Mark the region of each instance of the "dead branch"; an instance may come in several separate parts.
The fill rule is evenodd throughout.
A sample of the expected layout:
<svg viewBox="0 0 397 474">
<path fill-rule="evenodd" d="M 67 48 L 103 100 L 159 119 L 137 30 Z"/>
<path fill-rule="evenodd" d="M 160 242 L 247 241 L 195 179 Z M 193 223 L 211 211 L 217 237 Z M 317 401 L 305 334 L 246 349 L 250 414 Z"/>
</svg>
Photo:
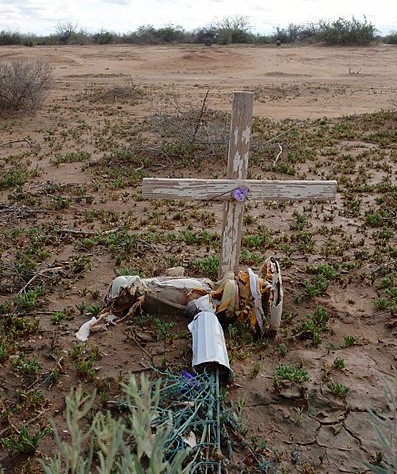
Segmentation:
<svg viewBox="0 0 397 474">
<path fill-rule="evenodd" d="M 0 146 L 5 146 L 16 143 L 25 142 L 31 147 L 33 147 L 34 144 L 33 141 L 26 138 L 24 139 L 18 139 L 0 143 Z"/>
<path fill-rule="evenodd" d="M 35 416 L 31 419 L 26 422 L 26 423 L 24 424 L 29 425 L 33 423 L 39 419 L 40 419 L 40 417 L 44 414 L 46 410 L 43 410 L 41 411 Z"/>
<path fill-rule="evenodd" d="M 45 275 L 46 273 L 53 272 L 61 270 L 63 270 L 63 267 L 51 267 L 53 268 L 48 268 L 41 270 L 34 275 L 33 276 L 19 291 L 18 293 L 20 294 L 24 293 L 28 286 L 32 283 L 38 278 Z"/>
<path fill-rule="evenodd" d="M 391 265 L 395 265 L 397 263 L 397 259 L 395 259 L 388 262 L 384 263 L 376 268 L 370 272 L 370 275 L 372 275 L 382 269 L 386 268 Z"/>
<path fill-rule="evenodd" d="M 54 314 L 54 312 L 52 311 L 39 311 L 35 310 L 31 313 L 27 311 L 19 312 L 13 312 L 3 313 L 2 316 L 5 317 L 21 317 L 28 316 L 32 314 L 37 316 L 38 315 L 50 316 Z"/>
<path fill-rule="evenodd" d="M 55 231 L 59 234 L 69 234 L 73 235 L 90 236 L 99 234 L 99 233 L 103 235 L 108 235 L 116 232 L 120 229 L 120 225 L 119 227 L 106 231 L 96 231 L 98 232 L 93 231 L 89 231 L 70 229 L 60 229 Z"/>
<path fill-rule="evenodd" d="M 192 143 L 196 142 L 195 141 L 196 136 L 199 129 L 202 124 L 202 119 L 205 111 L 206 105 L 207 100 L 209 92 L 209 89 L 208 89 L 203 100 L 202 105 L 198 119 L 194 130 L 192 139 Z"/>
<path fill-rule="evenodd" d="M 26 214 L 35 214 L 39 212 L 47 213 L 48 211 L 44 209 L 38 208 L 20 207 L 14 206 L 0 205 L 0 213 L 18 213 L 23 215 Z"/>
<path fill-rule="evenodd" d="M 146 350 L 139 342 L 137 339 L 133 330 L 131 330 L 129 334 L 127 336 L 127 340 L 130 339 L 132 339 L 139 348 L 140 349 L 148 356 L 152 364 L 153 364 L 153 355 Z"/>
</svg>

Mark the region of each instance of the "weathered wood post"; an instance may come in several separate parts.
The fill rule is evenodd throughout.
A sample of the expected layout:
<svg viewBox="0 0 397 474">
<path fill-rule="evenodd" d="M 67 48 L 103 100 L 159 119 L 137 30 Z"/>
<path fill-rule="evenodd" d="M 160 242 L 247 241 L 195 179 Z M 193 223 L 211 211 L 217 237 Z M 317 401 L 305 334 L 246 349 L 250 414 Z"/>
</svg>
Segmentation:
<svg viewBox="0 0 397 474">
<path fill-rule="evenodd" d="M 240 180 L 245 180 L 247 177 L 250 142 L 253 108 L 254 94 L 251 92 L 234 92 L 231 122 L 228 157 L 227 179 Z M 244 200 L 230 199 L 224 202 L 224 211 L 219 274 L 220 278 L 228 272 L 232 271 L 237 273 L 239 265 L 244 209 Z"/>
</svg>

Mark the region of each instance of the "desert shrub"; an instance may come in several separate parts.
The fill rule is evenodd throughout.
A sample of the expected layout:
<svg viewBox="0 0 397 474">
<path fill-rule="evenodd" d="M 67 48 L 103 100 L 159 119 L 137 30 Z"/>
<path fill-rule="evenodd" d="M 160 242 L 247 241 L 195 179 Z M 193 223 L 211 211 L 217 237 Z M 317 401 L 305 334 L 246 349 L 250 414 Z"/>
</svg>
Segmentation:
<svg viewBox="0 0 397 474">
<path fill-rule="evenodd" d="M 36 36 L 32 35 L 33 34 L 23 35 L 23 45 L 29 47 L 33 47 L 36 43 L 37 45 L 37 40 Z"/>
<path fill-rule="evenodd" d="M 186 33 L 184 29 L 180 26 L 168 25 L 164 27 L 157 29 L 151 25 L 142 25 L 134 32 L 124 35 L 120 38 L 120 42 L 136 44 L 156 44 L 173 43 L 190 42 L 191 38 L 190 34 Z"/>
<path fill-rule="evenodd" d="M 23 40 L 23 37 L 19 33 L 10 31 L 11 30 L 4 30 L 0 31 L 0 45 L 18 45 L 22 44 Z"/>
<path fill-rule="evenodd" d="M 397 32 L 391 32 L 390 34 L 385 37 L 384 38 L 384 42 L 388 44 L 397 44 Z"/>
<path fill-rule="evenodd" d="M 365 45 L 375 41 L 375 36 L 376 28 L 364 18 L 361 22 L 353 17 L 349 20 L 342 18 L 332 22 L 326 21 L 320 21 L 317 27 L 316 36 L 316 40 L 320 41 L 327 45 Z"/>
<path fill-rule="evenodd" d="M 58 474 L 65 473 L 78 474 L 96 472 L 100 474 L 111 473 L 155 473 L 166 472 L 183 474 L 189 472 L 189 465 L 186 461 L 188 450 L 181 450 L 170 460 L 165 459 L 166 454 L 163 448 L 171 432 L 172 427 L 171 418 L 169 422 L 153 428 L 154 421 L 158 416 L 160 393 L 160 385 L 151 386 L 146 376 L 141 378 L 140 389 L 132 375 L 129 380 L 124 386 L 127 413 L 125 419 L 112 417 L 111 413 L 99 411 L 95 414 L 93 408 L 95 392 L 91 395 L 84 395 L 81 387 L 74 389 L 66 400 L 66 415 L 70 437 L 69 443 L 62 441 L 54 423 L 53 427 L 56 438 L 59 453 L 55 458 L 42 462 L 43 469 L 45 474 Z M 92 421 L 88 424 L 87 419 L 90 412 Z"/>
<path fill-rule="evenodd" d="M 114 38 L 114 34 L 108 31 L 101 29 L 99 32 L 95 33 L 92 37 L 93 42 L 97 44 L 107 44 L 112 43 Z"/>
<path fill-rule="evenodd" d="M 63 24 L 61 23 L 57 25 L 56 30 L 55 38 L 57 39 L 58 44 L 65 45 L 78 45 L 87 44 L 91 42 L 90 37 L 84 29 L 80 28 L 76 25 L 69 23 Z"/>
<path fill-rule="evenodd" d="M 193 36 L 193 42 L 196 43 L 210 45 L 215 42 L 216 42 L 217 38 L 218 32 L 216 28 L 212 26 L 208 27 L 203 27 L 198 29 L 194 31 Z"/>
<path fill-rule="evenodd" d="M 276 43 L 278 41 L 281 43 L 286 44 L 302 42 L 307 42 L 316 35 L 316 25 L 299 25 L 291 23 L 285 28 L 277 27 L 275 32 L 272 38 L 272 42 Z"/>
<path fill-rule="evenodd" d="M 206 106 L 206 99 L 199 108 L 190 103 L 184 104 L 170 97 L 156 113 L 148 117 L 147 122 L 150 130 L 161 137 L 160 148 L 158 152 L 160 156 L 165 156 L 171 160 L 186 160 L 190 162 L 205 157 L 220 158 L 226 156 L 226 150 L 228 142 L 228 123 L 227 116 Z"/>
<path fill-rule="evenodd" d="M 254 42 L 257 44 L 270 44 L 274 42 L 274 38 L 273 35 L 263 35 L 257 34 L 255 37 Z"/>
<path fill-rule="evenodd" d="M 4 112 L 27 111 L 31 112 L 37 110 L 41 105 L 51 84 L 52 74 L 52 68 L 47 62 L 38 59 L 34 60 L 16 60 L 9 62 L 0 61 L 0 112 Z"/>
<path fill-rule="evenodd" d="M 237 16 L 229 16 L 225 17 L 215 25 L 217 32 L 217 42 L 220 44 L 243 43 L 253 43 L 255 40 L 255 36 L 250 32 L 251 28 L 249 24 L 249 17 L 236 15 Z"/>
<path fill-rule="evenodd" d="M 187 39 L 184 29 L 180 26 L 169 25 L 165 27 L 160 28 L 155 31 L 155 37 L 161 41 L 166 43 L 175 42 L 181 42 Z"/>
<path fill-rule="evenodd" d="M 122 43 L 133 44 L 155 44 L 159 42 L 155 37 L 155 30 L 153 26 L 149 25 L 145 25 L 139 27 L 136 31 L 128 33 L 121 35 L 118 42 Z"/>
</svg>

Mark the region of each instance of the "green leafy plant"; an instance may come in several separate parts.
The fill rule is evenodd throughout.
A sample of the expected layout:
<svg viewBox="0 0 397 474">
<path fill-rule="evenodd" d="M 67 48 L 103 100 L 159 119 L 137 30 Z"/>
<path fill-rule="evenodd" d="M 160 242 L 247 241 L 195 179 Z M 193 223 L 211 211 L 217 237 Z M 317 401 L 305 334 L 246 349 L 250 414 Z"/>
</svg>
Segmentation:
<svg viewBox="0 0 397 474">
<path fill-rule="evenodd" d="M 287 346 L 283 343 L 280 343 L 278 349 L 279 353 L 281 357 L 285 357 L 288 351 L 288 350 Z"/>
<path fill-rule="evenodd" d="M 89 358 L 88 359 L 84 359 L 76 361 L 76 371 L 79 378 L 82 378 L 88 381 L 93 381 L 95 378 L 96 371 L 93 367 L 93 360 Z"/>
<path fill-rule="evenodd" d="M 25 164 L 21 163 L 17 163 L 8 168 L 0 170 L 0 190 L 5 189 L 14 188 L 18 186 L 22 186 L 29 179 L 30 173 L 28 168 Z"/>
<path fill-rule="evenodd" d="M 30 360 L 26 360 L 24 355 L 22 352 L 12 364 L 15 370 L 20 373 L 29 377 L 34 377 L 38 372 L 41 368 L 41 366 L 37 360 L 35 359 Z"/>
<path fill-rule="evenodd" d="M 293 215 L 294 220 L 290 225 L 290 230 L 299 231 L 303 231 L 308 225 L 308 217 L 305 213 L 301 214 L 298 212 L 294 212 Z"/>
<path fill-rule="evenodd" d="M 164 340 L 165 343 L 167 339 L 169 339 L 173 340 L 174 339 L 176 335 L 173 331 L 174 327 L 175 329 L 176 323 L 174 322 L 166 322 L 158 318 L 153 318 L 154 323 L 156 328 L 156 336 L 157 340 Z"/>
<path fill-rule="evenodd" d="M 273 378 L 273 385 L 276 390 L 280 390 L 282 387 L 291 383 L 296 384 L 301 384 L 309 380 L 309 376 L 307 370 L 301 366 L 295 365 L 285 365 L 281 364 L 277 366 L 275 375 Z"/>
<path fill-rule="evenodd" d="M 321 336 L 322 333 L 327 331 L 328 329 L 329 316 L 327 312 L 323 307 L 319 306 L 316 309 L 313 315 L 306 315 L 306 321 L 304 322 L 293 330 L 294 333 L 303 337 L 312 339 L 313 346 L 317 347 L 322 341 Z"/>
<path fill-rule="evenodd" d="M 94 305 L 92 305 L 85 307 L 85 311 L 86 315 L 91 317 L 96 316 L 98 316 L 101 310 L 101 306 L 92 304 Z"/>
<path fill-rule="evenodd" d="M 37 287 L 22 293 L 15 296 L 14 301 L 17 306 L 22 309 L 32 310 L 36 308 L 40 305 L 40 297 L 45 294 L 44 287 Z"/>
<path fill-rule="evenodd" d="M 358 336 L 353 335 L 349 335 L 344 337 L 343 347 L 346 348 L 350 347 L 354 345 L 355 345 L 358 340 Z"/>
<path fill-rule="evenodd" d="M 94 361 L 101 358 L 101 354 L 98 346 L 85 343 L 76 343 L 69 349 L 69 354 L 72 359 L 77 360 L 75 365 L 77 374 L 79 378 L 83 378 L 88 381 L 93 381 L 95 377 L 96 371 L 94 367 Z"/>
<path fill-rule="evenodd" d="M 192 268 L 193 268 L 209 278 L 215 279 L 217 278 L 219 263 L 219 256 L 210 256 L 199 259 L 192 260 L 190 264 Z"/>
<path fill-rule="evenodd" d="M 10 352 L 9 345 L 5 341 L 1 341 L 0 344 L 0 364 L 7 360 L 9 356 Z"/>
<path fill-rule="evenodd" d="M 328 280 L 334 280 L 338 278 L 339 274 L 339 273 L 336 268 L 332 265 L 327 263 L 323 264 L 321 264 L 316 267 L 315 266 L 313 270 L 317 275 L 321 275 Z"/>
<path fill-rule="evenodd" d="M 314 280 L 304 280 L 303 285 L 303 290 L 296 295 L 295 300 L 298 303 L 308 298 L 312 298 L 324 295 L 327 290 L 329 285 L 329 281 L 325 277 L 321 275 L 317 275 Z"/>
<path fill-rule="evenodd" d="M 333 368 L 337 370 L 343 370 L 345 367 L 345 361 L 342 357 L 338 357 L 334 360 L 333 364 Z"/>
<path fill-rule="evenodd" d="M 66 316 L 64 311 L 55 311 L 52 316 L 51 319 L 54 324 L 59 324 L 65 317 Z"/>
<path fill-rule="evenodd" d="M 52 431 L 49 427 L 38 431 L 34 434 L 30 434 L 27 426 L 23 425 L 20 429 L 17 436 L 5 437 L 1 440 L 1 444 L 7 448 L 9 456 L 14 456 L 17 454 L 28 454 L 26 455 L 34 454 L 38 447 L 40 440 L 45 436 L 51 433 Z"/>
<path fill-rule="evenodd" d="M 304 280 L 303 285 L 303 290 L 299 292 L 295 299 L 298 303 L 307 298 L 312 298 L 324 295 L 328 288 L 331 281 L 338 278 L 339 274 L 335 267 L 327 263 L 326 263 L 316 266 L 318 267 L 310 266 L 307 268 L 308 272 L 316 274 L 316 276 L 310 280 Z"/>
<path fill-rule="evenodd" d="M 55 158 L 51 159 L 51 162 L 57 165 L 64 163 L 74 163 L 78 162 L 87 161 L 90 157 L 90 153 L 89 153 L 85 151 L 81 151 L 77 152 L 73 152 L 67 153 L 63 155 L 57 154 L 56 153 Z"/>
<path fill-rule="evenodd" d="M 335 382 L 328 382 L 327 385 L 328 390 L 335 396 L 344 397 L 349 393 L 350 389 L 350 388 L 338 382 L 334 383 Z"/>
<path fill-rule="evenodd" d="M 258 375 L 260 371 L 261 367 L 261 365 L 259 361 L 258 361 L 254 363 L 250 370 L 249 375 L 251 379 L 255 379 Z"/>
</svg>

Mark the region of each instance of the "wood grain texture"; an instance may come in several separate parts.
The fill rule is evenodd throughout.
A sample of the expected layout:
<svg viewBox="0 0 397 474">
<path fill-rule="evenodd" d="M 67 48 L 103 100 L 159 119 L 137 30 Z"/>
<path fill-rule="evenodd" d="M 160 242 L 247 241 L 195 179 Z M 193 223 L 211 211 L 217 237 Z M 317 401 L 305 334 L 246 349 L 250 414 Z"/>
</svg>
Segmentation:
<svg viewBox="0 0 397 474">
<path fill-rule="evenodd" d="M 237 179 L 241 180 L 247 178 L 251 130 L 253 110 L 254 94 L 251 92 L 235 92 L 233 98 L 232 112 L 229 143 L 227 177 L 229 179 Z M 221 279 L 227 272 L 231 271 L 238 272 L 239 267 L 240 251 L 242 235 L 242 229 L 244 210 L 244 203 L 230 199 L 225 201 L 223 208 L 223 221 L 220 262 L 218 275 Z M 230 194 L 227 190 L 226 194 Z"/>
<path fill-rule="evenodd" d="M 337 181 L 304 181 L 282 180 L 263 180 L 219 179 L 214 180 L 208 179 L 150 178 L 144 178 L 142 194 L 144 199 L 178 199 L 209 200 L 228 201 L 232 199 L 231 191 L 238 187 L 246 187 L 249 191 L 249 199 L 262 201 L 269 200 L 331 200 L 335 199 L 337 187 Z"/>
</svg>

